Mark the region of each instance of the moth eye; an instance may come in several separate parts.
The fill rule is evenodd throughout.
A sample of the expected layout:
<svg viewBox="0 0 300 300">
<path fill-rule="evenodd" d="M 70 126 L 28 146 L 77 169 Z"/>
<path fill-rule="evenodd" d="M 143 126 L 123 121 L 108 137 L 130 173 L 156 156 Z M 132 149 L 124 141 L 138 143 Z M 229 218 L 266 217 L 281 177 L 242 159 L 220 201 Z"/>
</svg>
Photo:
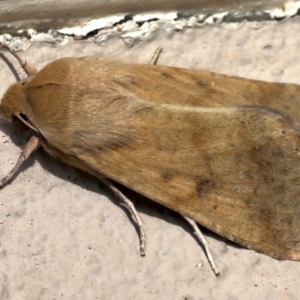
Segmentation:
<svg viewBox="0 0 300 300">
<path fill-rule="evenodd" d="M 23 120 L 28 121 L 27 115 L 25 113 L 21 112 L 20 111 L 20 116 Z"/>
</svg>

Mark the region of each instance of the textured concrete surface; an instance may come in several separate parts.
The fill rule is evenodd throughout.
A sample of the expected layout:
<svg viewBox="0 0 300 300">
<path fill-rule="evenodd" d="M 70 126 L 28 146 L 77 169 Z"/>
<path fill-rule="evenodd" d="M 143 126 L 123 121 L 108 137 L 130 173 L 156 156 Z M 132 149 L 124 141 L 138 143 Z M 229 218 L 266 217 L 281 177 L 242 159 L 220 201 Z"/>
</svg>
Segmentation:
<svg viewBox="0 0 300 300">
<path fill-rule="evenodd" d="M 100 186 L 98 180 L 61 163 L 39 150 L 26 162 L 13 182 L 0 191 L 0 299 L 18 300 L 57 299 L 174 299 L 299 299 L 299 284 L 300 262 L 280 261 L 237 246 L 209 232 L 205 231 L 221 273 L 220 277 L 215 277 L 201 248 L 193 236 L 191 229 L 180 216 L 151 202 L 138 197 L 133 199 L 144 221 L 147 237 L 147 250 L 145 258 L 139 257 L 137 233 L 127 214 L 107 191 Z M 128 61 L 147 63 L 158 45 L 164 48 L 158 64 L 201 69 L 267 81 L 300 83 L 300 41 L 297 37 L 300 29 L 300 17 L 281 22 L 262 22 L 260 29 L 253 29 L 250 23 L 244 22 L 233 30 L 219 25 L 181 31 L 159 31 L 146 41 L 129 49 L 121 39 L 111 39 L 101 46 L 85 42 L 74 42 L 64 46 L 54 46 L 47 44 L 35 44 L 21 55 L 39 68 L 51 61 L 63 56 L 84 56 L 101 54 Z M 0 119 L 0 176 L 5 175 L 12 167 L 26 138 L 8 122 Z M 6 60 L 16 66 L 16 61 L 7 53 L 1 50 L 0 69 L 0 95 L 15 79 Z M 23 73 L 17 68 L 22 78 Z"/>
</svg>

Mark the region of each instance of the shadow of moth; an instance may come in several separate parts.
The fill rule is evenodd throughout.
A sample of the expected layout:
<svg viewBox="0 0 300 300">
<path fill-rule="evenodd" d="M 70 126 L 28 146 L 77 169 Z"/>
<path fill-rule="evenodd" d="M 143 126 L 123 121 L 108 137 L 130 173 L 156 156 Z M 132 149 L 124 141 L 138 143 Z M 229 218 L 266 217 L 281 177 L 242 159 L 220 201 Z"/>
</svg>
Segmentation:
<svg viewBox="0 0 300 300">
<path fill-rule="evenodd" d="M 183 215 L 192 226 L 203 245 L 215 274 L 219 274 L 205 240 L 196 224 L 201 224 L 220 235 L 245 247 L 279 259 L 300 260 L 300 183 L 299 166 L 300 132 L 297 124 L 300 120 L 299 97 L 300 87 L 296 85 L 262 82 L 200 71 L 153 65 L 141 65 L 100 58 L 62 58 L 50 63 L 38 72 L 24 61 L 13 51 L 8 49 L 19 61 L 28 77 L 8 88 L 0 103 L 0 116 L 15 123 L 20 123 L 32 131 L 32 135 L 22 152 L 15 167 L 1 182 L 2 187 L 10 180 L 24 160 L 35 150 L 40 147 L 66 163 L 94 175 L 107 184 L 110 189 L 128 208 L 139 228 L 141 255 L 145 248 L 145 236 L 142 222 L 132 203 L 113 185 L 115 181 Z"/>
</svg>

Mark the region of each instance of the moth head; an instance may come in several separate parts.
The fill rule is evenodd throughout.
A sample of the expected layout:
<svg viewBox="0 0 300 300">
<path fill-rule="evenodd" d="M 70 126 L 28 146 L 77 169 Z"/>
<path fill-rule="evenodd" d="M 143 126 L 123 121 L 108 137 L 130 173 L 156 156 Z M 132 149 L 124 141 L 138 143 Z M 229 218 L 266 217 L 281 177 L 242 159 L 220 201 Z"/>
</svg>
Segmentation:
<svg viewBox="0 0 300 300">
<path fill-rule="evenodd" d="M 28 108 L 26 104 L 26 97 L 24 93 L 24 86 L 28 84 L 36 74 L 37 70 L 20 57 L 16 52 L 3 42 L 0 42 L 0 46 L 9 51 L 18 61 L 20 65 L 28 76 L 20 82 L 11 85 L 5 93 L 0 102 L 0 116 L 12 122 L 18 126 L 30 128 L 36 131 L 36 130 L 27 120 L 28 118 L 26 112 Z"/>
<path fill-rule="evenodd" d="M 24 93 L 24 89 L 23 82 L 19 82 L 10 86 L 5 93 L 2 98 L 0 102 L 0 116 L 5 119 L 9 120 L 20 128 L 21 123 L 26 124 L 21 120 L 27 121 L 26 110 L 27 112 L 26 98 Z M 23 128 L 25 126 L 21 126 Z"/>
</svg>

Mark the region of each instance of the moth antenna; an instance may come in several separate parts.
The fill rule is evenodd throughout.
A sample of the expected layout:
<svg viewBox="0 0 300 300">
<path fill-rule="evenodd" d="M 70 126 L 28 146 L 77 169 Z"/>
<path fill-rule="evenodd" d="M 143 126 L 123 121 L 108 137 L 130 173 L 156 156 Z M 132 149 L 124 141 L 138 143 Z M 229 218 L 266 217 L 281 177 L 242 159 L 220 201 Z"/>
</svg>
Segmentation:
<svg viewBox="0 0 300 300">
<path fill-rule="evenodd" d="M 141 256 L 145 256 L 145 250 L 146 238 L 144 230 L 144 228 L 142 220 L 140 216 L 136 210 L 134 204 L 118 189 L 108 180 L 103 178 L 100 178 L 101 180 L 113 193 L 122 203 L 128 210 L 135 221 L 138 227 L 140 242 L 140 254 Z"/>
<path fill-rule="evenodd" d="M 35 67 L 27 63 L 27 61 L 22 59 L 17 52 L 9 47 L 6 43 L 0 42 L 0 46 L 1 46 L 10 52 L 18 61 L 20 65 L 24 71 L 27 75 L 29 77 L 33 76 L 37 74 L 37 71 Z"/>
<path fill-rule="evenodd" d="M 0 182 L 0 189 L 5 185 L 8 183 L 8 182 L 15 174 L 19 169 L 21 165 L 30 155 L 30 154 L 38 148 L 40 144 L 38 137 L 34 136 L 31 136 L 29 140 L 25 145 L 18 159 L 16 164 L 12 170 L 8 173 L 8 175 L 3 178 Z"/>
<path fill-rule="evenodd" d="M 204 248 L 205 252 L 206 252 L 207 258 L 210 264 L 212 269 L 217 277 L 220 273 L 214 261 L 214 259 L 209 248 L 209 245 L 207 241 L 201 231 L 197 224 L 192 220 L 184 216 L 183 216 L 186 221 L 193 227 L 194 231 L 195 234 L 198 239 Z"/>
</svg>

